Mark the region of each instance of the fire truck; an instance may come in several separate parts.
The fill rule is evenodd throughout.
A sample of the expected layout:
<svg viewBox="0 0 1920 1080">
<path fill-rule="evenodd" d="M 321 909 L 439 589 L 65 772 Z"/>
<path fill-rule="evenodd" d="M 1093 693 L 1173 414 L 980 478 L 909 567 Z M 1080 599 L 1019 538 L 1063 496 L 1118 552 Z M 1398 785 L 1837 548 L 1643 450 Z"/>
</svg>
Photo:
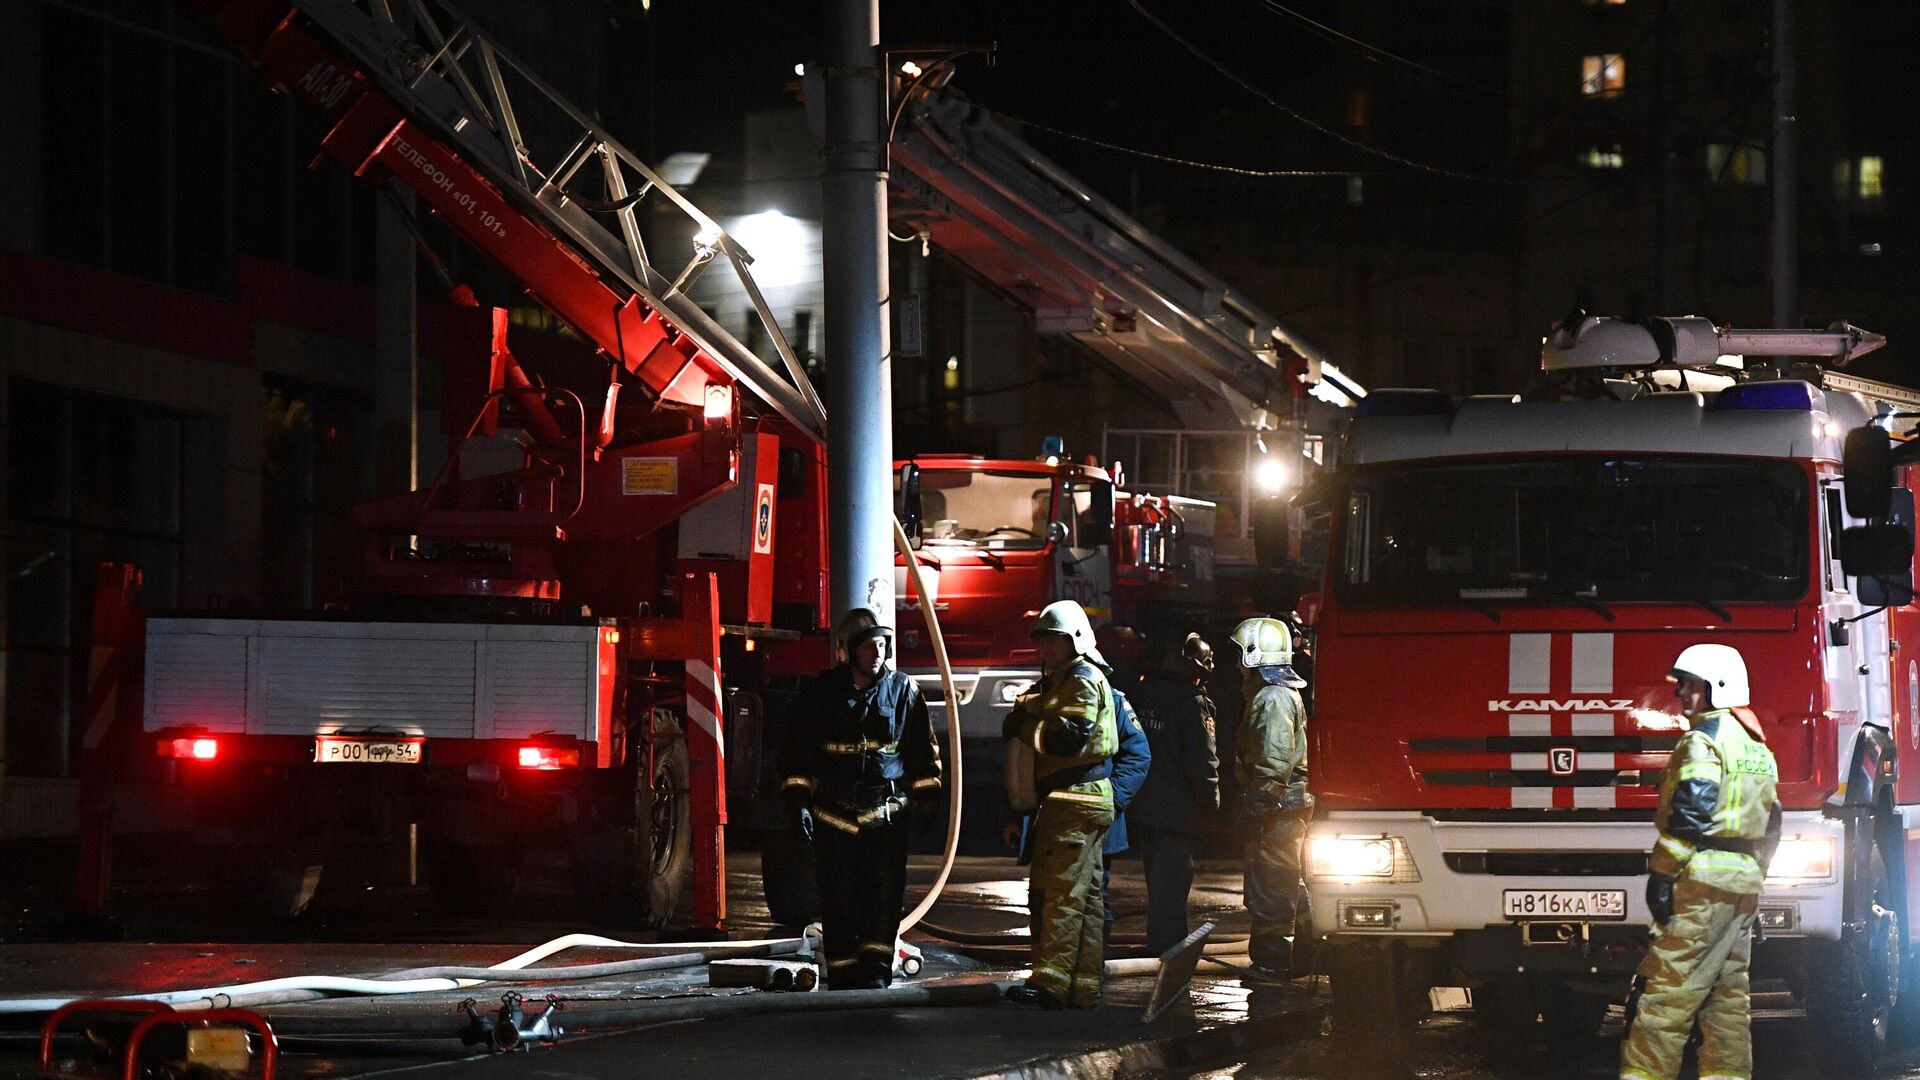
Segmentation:
<svg viewBox="0 0 1920 1080">
<path fill-rule="evenodd" d="M 327 0 L 204 0 L 197 5 L 276 90 L 303 99 L 327 120 L 320 153 L 370 181 L 400 186 L 475 250 L 490 256 L 597 352 L 571 369 L 527 373 L 512 355 L 505 312 L 494 311 L 492 349 L 446 375 L 447 465 L 419 489 L 360 505 L 364 586 L 344 609 L 282 618 L 138 611 L 136 571 L 104 575 L 96 670 L 119 723 L 89 731 L 83 781 L 82 905 L 99 910 L 107 898 L 113 791 L 118 780 L 151 768 L 194 791 L 195 827 L 235 898 L 292 917 L 311 901 L 339 829 L 351 823 L 407 827 L 436 902 L 506 901 L 528 853 L 564 853 L 586 911 L 619 922 L 665 923 L 692 879 L 692 923 L 716 928 L 725 920 L 725 723 L 755 708 L 752 693 L 722 697 L 722 663 L 782 619 L 793 634 L 826 624 L 823 414 L 804 373 L 754 284 L 745 250 L 620 143 L 449 7 Z M 709 317 L 686 293 L 703 271 L 722 262 L 737 271 L 779 362 L 764 361 Z"/>
<path fill-rule="evenodd" d="M 1883 340 L 1843 324 L 1827 331 L 1750 331 L 1717 327 L 1705 318 L 1621 320 L 1574 315 L 1545 339 L 1540 382 L 1525 395 L 1454 399 L 1436 391 L 1376 390 L 1358 407 L 1327 490 L 1333 526 L 1324 590 L 1315 600 L 1316 706 L 1310 732 L 1311 785 L 1322 813 L 1310 827 L 1303 864 L 1337 1013 L 1347 1030 L 1417 1014 L 1431 986 L 1468 986 L 1485 1031 L 1511 1044 L 1542 1018 L 1561 1031 L 1590 1031 L 1626 992 L 1649 939 L 1643 892 L 1662 766 L 1686 726 L 1664 675 L 1682 647 L 1707 640 L 1738 648 L 1751 672 L 1754 705 L 1779 764 L 1785 833 L 1759 901 L 1755 1002 L 1804 1009 L 1841 1072 L 1857 1076 L 1920 1001 L 1914 874 L 1920 874 L 1920 777 L 1898 755 L 1920 749 L 1920 673 L 1912 577 L 1915 470 L 1888 453 L 1889 435 L 1910 435 L 1920 393 L 1852 376 L 1843 366 Z"/>
</svg>

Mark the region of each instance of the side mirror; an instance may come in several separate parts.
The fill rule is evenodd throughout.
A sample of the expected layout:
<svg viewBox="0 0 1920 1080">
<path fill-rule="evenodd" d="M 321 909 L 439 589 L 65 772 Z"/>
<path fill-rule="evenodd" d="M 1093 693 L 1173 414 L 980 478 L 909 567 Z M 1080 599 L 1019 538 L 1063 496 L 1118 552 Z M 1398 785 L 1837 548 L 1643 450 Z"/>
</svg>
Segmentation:
<svg viewBox="0 0 1920 1080">
<path fill-rule="evenodd" d="M 1090 485 L 1091 503 L 1087 514 L 1080 524 L 1079 546 L 1089 548 L 1110 544 L 1113 534 L 1114 510 L 1114 489 L 1112 483 L 1096 482 Z"/>
<path fill-rule="evenodd" d="M 1847 575 L 1857 578 L 1856 590 L 1861 601 L 1867 605 L 1899 607 L 1909 604 L 1915 599 L 1912 566 L 1915 542 L 1915 505 L 1913 493 L 1903 487 L 1888 490 L 1886 523 L 1851 527 L 1842 531 L 1839 543 L 1842 566 Z"/>
<path fill-rule="evenodd" d="M 1890 438 L 1886 430 L 1869 425 L 1849 431 L 1843 449 L 1844 492 L 1847 512 L 1855 518 L 1876 519 L 1887 516 L 1895 481 Z"/>
<path fill-rule="evenodd" d="M 921 532 L 922 517 L 921 476 L 919 467 L 912 462 L 901 464 L 896 481 L 896 506 L 895 513 L 910 539 L 919 539 Z"/>
</svg>

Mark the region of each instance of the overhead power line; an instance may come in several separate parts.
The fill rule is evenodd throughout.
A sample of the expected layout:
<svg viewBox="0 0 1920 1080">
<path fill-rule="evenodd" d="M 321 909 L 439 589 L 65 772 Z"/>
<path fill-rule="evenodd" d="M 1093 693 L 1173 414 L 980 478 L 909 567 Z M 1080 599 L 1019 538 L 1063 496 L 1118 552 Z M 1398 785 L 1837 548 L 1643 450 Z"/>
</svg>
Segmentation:
<svg viewBox="0 0 1920 1080">
<path fill-rule="evenodd" d="M 1299 123 L 1360 151 L 1423 172 L 1471 182 L 1505 184 L 1513 181 L 1464 172 L 1415 160 L 1367 144 L 1311 119 L 1281 102 L 1265 91 L 1255 86 L 1201 49 L 1147 9 L 1139 0 L 1128 0 L 1130 6 L 1163 33 L 1222 76 L 1271 107 L 1287 115 Z"/>
<path fill-rule="evenodd" d="M 1270 11 L 1300 23 L 1324 38 L 1356 48 L 1377 62 L 1382 59 L 1391 61 L 1473 92 L 1453 91 L 1468 97 L 1494 103 L 1504 104 L 1504 94 L 1495 89 L 1432 67 L 1412 59 L 1378 47 L 1304 15 L 1274 0 L 1259 0 Z"/>
<path fill-rule="evenodd" d="M 1342 170 L 1255 169 L 1177 157 L 1118 144 L 1033 121 L 996 109 L 989 109 L 993 114 L 1035 130 L 1109 150 L 1163 163 L 1251 178 L 1344 178 L 1379 174 Z"/>
</svg>

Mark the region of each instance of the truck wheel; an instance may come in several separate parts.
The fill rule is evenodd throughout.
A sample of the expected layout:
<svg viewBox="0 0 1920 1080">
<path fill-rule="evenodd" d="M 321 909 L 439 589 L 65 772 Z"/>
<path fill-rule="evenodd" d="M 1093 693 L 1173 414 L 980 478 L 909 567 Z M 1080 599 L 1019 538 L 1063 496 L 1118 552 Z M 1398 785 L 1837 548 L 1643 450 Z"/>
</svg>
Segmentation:
<svg viewBox="0 0 1920 1080">
<path fill-rule="evenodd" d="M 1406 1006 L 1403 961 L 1395 942 L 1333 945 L 1330 940 L 1325 946 L 1331 986 L 1331 1013 L 1335 1037 L 1340 1041 L 1342 1054 L 1354 1062 L 1387 1066 L 1406 1062 L 1411 1056 L 1410 1038 L 1412 1025 Z"/>
<path fill-rule="evenodd" d="M 1549 1040 L 1563 1042 L 1584 1040 L 1597 1034 L 1606 1017 L 1610 999 L 1599 995 L 1583 993 L 1567 987 L 1553 987 L 1539 999 L 1541 1015 Z"/>
<path fill-rule="evenodd" d="M 761 835 L 760 856 L 764 890 L 771 919 L 777 924 L 803 927 L 819 918 L 820 904 L 812 846 L 796 827 L 764 830 Z"/>
<path fill-rule="evenodd" d="M 652 771 L 647 775 L 645 749 L 635 750 L 635 760 L 615 797 L 598 801 L 581 827 L 573 854 L 573 875 L 576 899 L 593 922 L 617 925 L 637 923 L 649 927 L 665 926 L 673 916 L 692 872 L 691 769 L 688 749 L 676 728 L 657 728 Z"/>
<path fill-rule="evenodd" d="M 510 903 L 518 889 L 520 874 L 520 860 L 513 848 L 496 844 L 460 844 L 444 839 L 430 837 L 423 840 L 421 850 L 430 894 L 435 911 L 443 915 L 466 915 L 499 910 L 499 906 Z"/>
<path fill-rule="evenodd" d="M 1471 1000 L 1476 1040 L 1482 1053 L 1497 1063 L 1512 1060 L 1531 1044 L 1534 1025 L 1541 1011 L 1541 1003 L 1528 986 L 1512 983 L 1489 983 L 1471 988 Z"/>
<path fill-rule="evenodd" d="M 1875 894 L 1863 929 L 1844 932 L 1839 942 L 1810 941 L 1806 996 L 1807 1019 L 1813 1031 L 1819 1033 L 1835 1068 L 1845 1075 L 1870 1075 L 1884 1053 L 1900 986 L 1902 950 L 1896 913 L 1882 903 L 1891 897 L 1886 869 L 1877 851 L 1871 859 Z"/>
</svg>

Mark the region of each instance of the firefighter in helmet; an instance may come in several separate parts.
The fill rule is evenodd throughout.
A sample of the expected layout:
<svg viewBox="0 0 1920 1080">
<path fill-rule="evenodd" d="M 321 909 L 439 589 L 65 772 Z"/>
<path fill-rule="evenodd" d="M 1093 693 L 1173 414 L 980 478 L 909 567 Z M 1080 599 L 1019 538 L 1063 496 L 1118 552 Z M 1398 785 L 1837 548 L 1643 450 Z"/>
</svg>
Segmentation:
<svg viewBox="0 0 1920 1080">
<path fill-rule="evenodd" d="M 1672 752 L 1662 778 L 1656 822 L 1659 835 L 1650 857 L 1646 899 L 1657 935 L 1637 974 L 1630 1029 L 1621 1056 L 1621 1076 L 1649 1080 L 1675 1077 L 1680 1070 L 1684 1047 L 1697 1018 L 1703 1038 L 1698 1054 L 1700 1076 L 1752 1076 L 1749 985 L 1750 937 L 1766 869 L 1779 838 L 1781 809 L 1776 797 L 1777 765 L 1751 708 L 1747 670 L 1739 651 L 1721 644 L 1695 644 L 1682 651 L 1667 676 L 1691 725 Z"/>
<path fill-rule="evenodd" d="M 938 794 L 942 780 L 941 762 L 927 707 L 913 680 L 889 667 L 893 633 L 870 608 L 855 608 L 844 617 L 836 630 L 844 661 L 811 680 L 797 697 L 783 752 L 783 795 L 793 820 L 813 840 L 830 989 L 872 989 L 891 984 L 898 926 L 903 906 L 910 808 Z"/>
<path fill-rule="evenodd" d="M 1091 1007 L 1099 1002 L 1103 970 L 1102 844 L 1115 815 L 1111 768 L 1120 737 L 1106 663 L 1096 645 L 1087 613 L 1073 600 L 1061 600 L 1044 607 L 1031 628 L 1044 678 L 1016 702 L 1003 726 L 1003 737 L 1032 748 L 1038 808 L 1031 826 L 1035 836 L 1029 901 L 1038 909 L 1029 980 L 1007 992 L 1010 1000 L 1049 1007 Z"/>
<path fill-rule="evenodd" d="M 1236 739 L 1235 771 L 1241 790 L 1240 810 L 1245 836 L 1244 902 L 1251 916 L 1250 960 L 1257 975 L 1282 981 L 1311 972 L 1296 969 L 1295 936 L 1311 926 L 1301 868 L 1304 834 L 1311 807 L 1304 769 L 1306 757 L 1305 710 L 1299 691 L 1305 684 L 1291 668 L 1294 653 L 1291 631 L 1282 620 L 1261 617 L 1243 620 L 1230 635 L 1240 660 L 1244 709 Z"/>
</svg>

